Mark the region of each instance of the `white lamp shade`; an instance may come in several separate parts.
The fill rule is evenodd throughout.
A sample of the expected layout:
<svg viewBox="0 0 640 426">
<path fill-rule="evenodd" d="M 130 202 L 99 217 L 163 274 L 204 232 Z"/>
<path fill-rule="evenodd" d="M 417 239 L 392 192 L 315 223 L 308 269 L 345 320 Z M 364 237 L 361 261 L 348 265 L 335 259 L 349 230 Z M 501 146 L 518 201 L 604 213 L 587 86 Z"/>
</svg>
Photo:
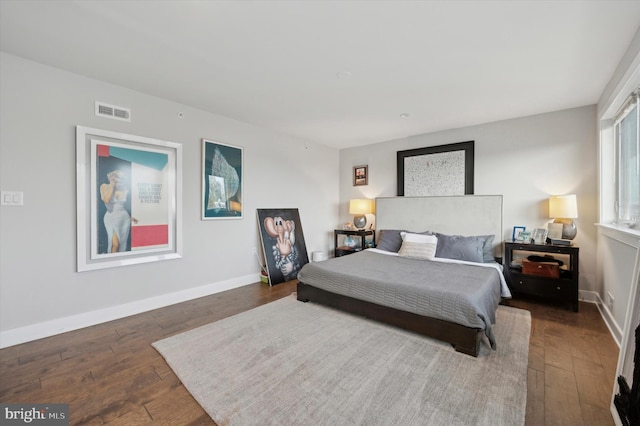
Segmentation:
<svg viewBox="0 0 640 426">
<path fill-rule="evenodd" d="M 349 213 L 353 215 L 362 215 L 366 214 L 373 213 L 373 200 L 367 199 L 351 199 L 349 205 Z"/>
<path fill-rule="evenodd" d="M 570 195 L 552 196 L 549 199 L 549 218 L 578 218 L 577 201 L 575 194 L 568 194 Z"/>
</svg>

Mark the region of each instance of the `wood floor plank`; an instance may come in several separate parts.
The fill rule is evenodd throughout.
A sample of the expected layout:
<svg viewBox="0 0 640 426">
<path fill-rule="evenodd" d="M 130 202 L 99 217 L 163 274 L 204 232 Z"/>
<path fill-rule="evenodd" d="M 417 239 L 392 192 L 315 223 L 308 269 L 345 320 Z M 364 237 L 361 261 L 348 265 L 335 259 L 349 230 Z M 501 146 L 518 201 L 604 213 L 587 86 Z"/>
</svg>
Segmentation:
<svg viewBox="0 0 640 426">
<path fill-rule="evenodd" d="M 616 373 L 617 369 L 618 357 L 616 356 L 605 356 L 601 355 L 600 358 L 602 362 L 603 367 L 610 386 L 613 389 L 616 379 Z"/>
<path fill-rule="evenodd" d="M 19 378 L 15 378 L 12 381 L 6 380 L 0 375 L 3 378 L 0 381 L 0 402 L 9 401 L 17 401 L 21 395 L 33 395 L 41 390 L 40 380 L 36 378 L 29 380 L 23 380 Z"/>
<path fill-rule="evenodd" d="M 581 425 L 585 423 L 582 414 L 576 381 L 572 372 L 551 365 L 547 365 L 545 371 L 545 425 Z"/>
<path fill-rule="evenodd" d="M 600 407 L 595 407 L 588 404 L 581 404 L 581 407 L 585 426 L 613 426 L 615 425 L 610 412 L 608 408 L 604 409 Z"/>
<path fill-rule="evenodd" d="M 54 392 L 61 389 L 73 389 L 86 387 L 95 382 L 95 380 L 90 370 L 72 370 L 67 369 L 62 373 L 48 376 L 40 379 L 42 392 L 46 393 L 50 392 Z"/>
<path fill-rule="evenodd" d="M 120 416 L 115 415 L 107 416 L 100 419 L 104 424 L 113 426 L 120 425 L 127 426 L 134 425 L 139 426 L 153 424 L 154 422 L 147 411 L 144 407 L 134 407 L 128 411 L 124 411 Z"/>
<path fill-rule="evenodd" d="M 544 371 L 541 371 L 530 368 L 529 367 L 527 377 L 527 401 L 525 417 L 526 424 L 531 425 L 543 425 L 545 420 L 545 392 Z"/>
<path fill-rule="evenodd" d="M 574 372 L 581 404 L 586 404 L 604 409 L 608 409 L 611 401 L 610 395 L 614 389 L 609 384 L 607 380 L 606 374 L 602 366 L 598 361 L 581 358 L 574 358 Z"/>
<path fill-rule="evenodd" d="M 571 352 L 571 346 L 570 341 L 562 337 L 558 337 L 557 335 L 550 334 L 545 337 L 545 364 L 564 369 L 569 371 L 573 371 L 573 358 Z"/>
<path fill-rule="evenodd" d="M 116 352 L 111 355 L 109 363 L 101 363 L 96 365 L 92 368 L 92 372 L 95 378 L 99 380 L 103 378 L 122 373 L 123 371 L 132 370 L 141 366 L 144 366 L 157 360 L 157 353 L 154 348 L 147 344 L 139 344 L 139 348 L 129 350 Z"/>
<path fill-rule="evenodd" d="M 593 361 L 594 362 L 599 365 L 601 364 L 600 356 L 596 348 L 599 346 L 599 337 L 589 334 L 576 333 L 569 337 L 569 341 L 571 348 L 571 355 L 575 358 L 579 358 Z"/>
<path fill-rule="evenodd" d="M 544 371 L 545 357 L 545 348 L 543 344 L 530 343 L 529 349 L 528 368 L 543 372 Z"/>
<path fill-rule="evenodd" d="M 209 425 L 215 424 L 196 402 L 160 355 L 150 346 L 153 342 L 239 313 L 288 295 L 296 289 L 294 281 L 271 287 L 258 283 L 95 326 L 0 350 L 0 403 L 60 402 L 70 404 L 70 423 L 74 425 L 142 425 L 146 424 Z M 511 300 L 509 305 L 529 310 L 532 316 L 530 337 L 526 426 L 573 424 L 614 425 L 608 410 L 617 363 L 618 349 L 595 306 L 581 302 L 579 314 L 565 308 L 530 300 Z"/>
<path fill-rule="evenodd" d="M 185 389 L 178 398 L 172 394 L 166 394 L 152 401 L 145 406 L 151 417 L 156 422 L 166 424 L 183 425 L 187 423 L 192 422 L 201 417 L 202 409 L 198 404 L 188 393 Z"/>
<path fill-rule="evenodd" d="M 619 350 L 608 330 L 596 306 L 592 304 L 581 302 L 579 313 L 540 302 L 514 299 L 505 304 L 529 310 L 532 315 L 532 337 L 530 341 L 530 352 L 529 368 L 543 371 L 545 379 L 544 408 L 545 415 L 543 419 L 533 416 L 534 408 L 528 406 L 533 403 L 530 394 L 539 395 L 540 390 L 535 387 L 541 380 L 528 380 L 527 426 L 550 425 L 591 425 L 605 426 L 614 425 L 613 419 L 608 409 L 612 393 L 617 360 Z M 544 357 L 544 364 L 540 362 L 541 351 Z"/>
</svg>

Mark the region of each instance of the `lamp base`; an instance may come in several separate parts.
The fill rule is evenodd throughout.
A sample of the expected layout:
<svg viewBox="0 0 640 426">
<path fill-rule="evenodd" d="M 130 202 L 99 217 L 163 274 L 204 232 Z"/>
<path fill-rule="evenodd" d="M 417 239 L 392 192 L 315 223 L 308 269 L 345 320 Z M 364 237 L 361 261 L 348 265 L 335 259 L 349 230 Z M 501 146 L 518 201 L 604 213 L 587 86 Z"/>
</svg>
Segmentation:
<svg viewBox="0 0 640 426">
<path fill-rule="evenodd" d="M 353 225 L 358 229 L 364 229 L 366 225 L 367 222 L 365 214 L 361 216 L 354 216 Z"/>
<path fill-rule="evenodd" d="M 563 226 L 562 235 L 562 239 L 573 240 L 577 234 L 577 227 L 572 219 L 564 218 L 556 218 L 553 223 L 561 223 Z"/>
</svg>

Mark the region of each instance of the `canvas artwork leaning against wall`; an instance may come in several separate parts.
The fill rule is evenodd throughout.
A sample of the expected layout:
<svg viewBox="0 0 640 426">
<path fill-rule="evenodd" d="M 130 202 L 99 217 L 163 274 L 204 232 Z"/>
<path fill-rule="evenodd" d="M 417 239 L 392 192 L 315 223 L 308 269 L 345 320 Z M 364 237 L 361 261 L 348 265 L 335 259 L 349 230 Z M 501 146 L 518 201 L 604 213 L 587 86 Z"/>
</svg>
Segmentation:
<svg viewBox="0 0 640 426">
<path fill-rule="evenodd" d="M 264 259 L 266 263 L 270 286 L 276 284 L 295 279 L 302 266 L 309 262 L 298 209 L 257 209 L 257 218 Z"/>
</svg>

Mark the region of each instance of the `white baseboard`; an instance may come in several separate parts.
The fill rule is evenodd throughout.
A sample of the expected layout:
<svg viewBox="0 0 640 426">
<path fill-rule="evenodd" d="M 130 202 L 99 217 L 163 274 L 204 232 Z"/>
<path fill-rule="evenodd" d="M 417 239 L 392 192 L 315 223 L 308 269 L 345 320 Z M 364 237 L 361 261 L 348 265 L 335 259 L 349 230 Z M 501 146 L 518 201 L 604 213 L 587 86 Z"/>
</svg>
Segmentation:
<svg viewBox="0 0 640 426">
<path fill-rule="evenodd" d="M 580 290 L 579 295 L 580 299 L 588 302 L 595 303 L 605 323 L 619 348 L 622 340 L 622 331 L 621 329 L 615 320 L 613 315 L 602 300 L 597 292 Z"/>
<path fill-rule="evenodd" d="M 41 323 L 16 328 L 0 332 L 0 349 L 35 340 L 99 324 L 190 300 L 255 283 L 260 279 L 255 274 L 235 278 L 181 291 L 102 309 L 52 320 Z"/>
<path fill-rule="evenodd" d="M 600 300 L 598 293 L 593 291 L 579 290 L 579 300 L 591 303 L 596 303 L 597 305 L 599 298 Z"/>
<path fill-rule="evenodd" d="M 83 328 L 179 303 L 251 284 L 257 282 L 255 274 L 218 282 L 182 291 L 172 293 L 125 304 L 44 322 L 8 330 L 0 332 L 0 349 L 35 340 Z M 615 321 L 612 314 L 605 305 L 597 292 L 579 290 L 580 300 L 596 304 L 599 311 L 619 347 L 622 337 L 622 331 Z"/>
</svg>

